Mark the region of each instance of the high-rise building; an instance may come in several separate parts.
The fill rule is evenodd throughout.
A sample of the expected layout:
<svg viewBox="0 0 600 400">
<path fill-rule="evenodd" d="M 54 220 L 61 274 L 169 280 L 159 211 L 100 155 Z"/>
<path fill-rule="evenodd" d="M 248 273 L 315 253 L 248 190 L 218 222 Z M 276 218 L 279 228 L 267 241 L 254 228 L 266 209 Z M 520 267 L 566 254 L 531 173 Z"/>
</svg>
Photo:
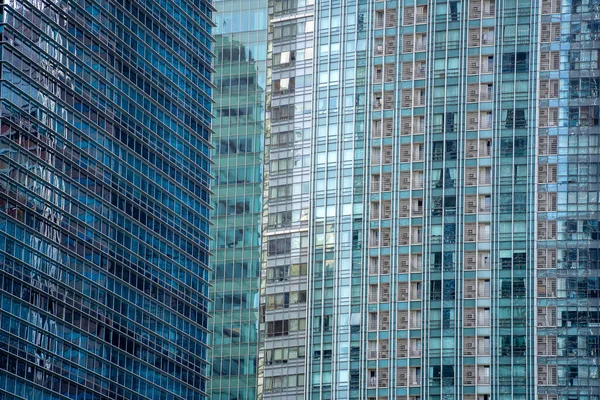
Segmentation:
<svg viewBox="0 0 600 400">
<path fill-rule="evenodd" d="M 208 278 L 212 96 L 212 5 L 210 0 L 136 0 L 67 0 L 51 1 L 7 0 L 2 5 L 0 99 L 0 399 L 207 399 L 208 347 Z"/>
<path fill-rule="evenodd" d="M 217 40 L 215 54 L 215 113 L 213 142 L 215 147 L 213 196 L 215 232 L 213 246 L 212 312 L 211 327 L 213 332 L 211 398 L 215 400 L 255 400 L 257 396 L 257 368 L 259 337 L 259 296 L 261 244 L 261 212 L 262 206 L 265 99 L 267 27 L 267 0 L 226 0 L 214 3 L 217 9 L 215 35 Z"/>
<path fill-rule="evenodd" d="M 265 197 L 261 299 L 260 395 L 266 399 L 333 399 L 598 400 L 600 396 L 598 369 L 600 352 L 599 179 L 600 2 L 593 0 L 475 0 L 430 2 L 407 0 L 269 0 Z"/>
<path fill-rule="evenodd" d="M 259 357 L 259 393 L 262 398 L 303 399 L 305 394 L 306 340 L 312 336 L 307 329 L 307 303 L 310 188 L 312 165 L 311 153 L 312 111 L 313 97 L 313 68 L 314 0 L 284 1 L 269 0 L 267 96 L 267 126 L 265 136 L 265 179 L 264 192 L 262 261 L 261 268 L 261 344 Z"/>
</svg>

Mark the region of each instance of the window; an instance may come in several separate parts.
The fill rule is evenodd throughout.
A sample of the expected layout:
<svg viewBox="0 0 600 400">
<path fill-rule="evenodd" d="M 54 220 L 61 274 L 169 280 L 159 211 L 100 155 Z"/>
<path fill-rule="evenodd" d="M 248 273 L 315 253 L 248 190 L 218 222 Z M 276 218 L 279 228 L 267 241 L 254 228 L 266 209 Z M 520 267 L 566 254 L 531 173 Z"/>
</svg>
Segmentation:
<svg viewBox="0 0 600 400">
<path fill-rule="evenodd" d="M 546 15 L 547 14 L 557 14 L 561 12 L 561 0 L 542 0 L 542 14 Z M 580 12 L 576 10 L 575 4 L 577 4 L 577 1 L 574 1 L 576 2 L 573 2 L 573 8 L 574 8 L 573 12 Z"/>
<path fill-rule="evenodd" d="M 289 320 L 283 320 L 281 321 L 273 321 L 267 323 L 267 336 L 272 337 L 283 336 L 288 335 L 289 331 Z"/>
<path fill-rule="evenodd" d="M 503 61 L 502 68 L 503 72 L 507 73 L 522 72 L 528 72 L 529 68 L 529 52 L 518 52 L 516 53 L 507 53 L 503 54 Z"/>
<path fill-rule="evenodd" d="M 557 51 L 553 51 L 549 52 L 540 52 L 540 68 L 542 71 L 557 70 L 560 68 L 560 53 Z"/>
<path fill-rule="evenodd" d="M 270 239 L 268 243 L 268 255 L 276 255 L 289 254 L 291 251 L 291 238 L 280 238 L 278 239 Z"/>
<path fill-rule="evenodd" d="M 275 80 L 274 79 L 273 85 L 274 93 L 279 93 L 277 94 L 286 93 L 293 93 L 295 89 L 295 77 L 290 77 L 292 78 L 283 78 Z"/>
<path fill-rule="evenodd" d="M 508 110 L 504 110 L 503 115 L 505 117 L 504 126 L 507 128 L 527 128 L 526 109 L 510 109 Z"/>
</svg>

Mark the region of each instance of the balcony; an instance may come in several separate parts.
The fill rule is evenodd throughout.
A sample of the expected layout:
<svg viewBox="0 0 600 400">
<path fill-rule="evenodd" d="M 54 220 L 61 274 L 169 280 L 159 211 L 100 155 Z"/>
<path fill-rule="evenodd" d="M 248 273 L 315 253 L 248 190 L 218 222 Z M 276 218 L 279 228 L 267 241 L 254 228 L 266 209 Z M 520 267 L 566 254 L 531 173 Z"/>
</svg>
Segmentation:
<svg viewBox="0 0 600 400">
<path fill-rule="evenodd" d="M 477 354 L 481 356 L 487 356 L 491 354 L 491 346 L 488 344 L 484 345 L 478 345 Z"/>
<path fill-rule="evenodd" d="M 421 376 L 415 376 L 411 377 L 409 384 L 411 386 L 421 386 L 421 382 L 422 382 Z"/>
</svg>

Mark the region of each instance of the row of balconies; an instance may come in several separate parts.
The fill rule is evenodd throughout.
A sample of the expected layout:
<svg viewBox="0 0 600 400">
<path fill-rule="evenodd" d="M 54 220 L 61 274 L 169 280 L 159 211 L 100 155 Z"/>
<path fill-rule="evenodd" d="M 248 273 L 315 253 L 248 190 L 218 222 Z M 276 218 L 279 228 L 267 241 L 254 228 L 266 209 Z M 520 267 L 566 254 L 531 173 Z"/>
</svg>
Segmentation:
<svg viewBox="0 0 600 400">
<path fill-rule="evenodd" d="M 471 111 L 466 113 L 466 121 L 465 126 L 467 130 L 489 129 L 493 129 L 493 113 L 490 111 Z M 425 132 L 425 116 L 415 115 L 401 118 L 400 135 L 421 134 Z M 417 107 L 425 105 L 425 89 L 419 89 L 414 95 L 411 89 L 403 90 L 401 107 Z M 373 109 L 393 109 L 395 100 L 393 91 L 388 92 L 377 92 L 373 94 Z M 380 120 L 378 119 L 373 121 L 373 127 L 374 137 L 392 137 L 394 132 L 394 125 L 392 119 L 386 119 Z"/>
<path fill-rule="evenodd" d="M 421 367 L 397 367 L 396 382 L 396 386 L 404 387 L 408 386 L 415 387 L 421 385 Z M 384 388 L 388 387 L 389 373 L 387 368 L 381 368 L 377 369 L 367 369 L 368 376 L 367 387 L 370 388 Z"/>
<path fill-rule="evenodd" d="M 491 17 L 495 15 L 496 8 L 494 0 L 471 0 L 469 3 L 469 11 L 468 15 L 469 19 L 477 19 Z M 428 5 L 418 5 L 416 6 L 404 6 L 403 13 L 402 24 L 405 26 L 426 23 L 428 18 Z M 397 9 L 378 10 L 375 15 L 375 28 L 380 29 L 386 27 L 395 27 L 397 22 Z M 456 13 L 450 9 L 449 14 Z"/>
<path fill-rule="evenodd" d="M 424 133 L 425 127 L 425 116 L 416 115 L 412 116 L 401 117 L 401 127 L 400 134 L 403 135 L 420 134 Z"/>
<path fill-rule="evenodd" d="M 491 267 L 491 260 L 489 251 L 465 251 L 463 258 L 463 266 L 464 270 L 489 270 Z M 423 272 L 423 256 L 420 252 L 413 254 L 399 254 L 396 268 L 398 273 Z M 373 256 L 369 257 L 369 275 L 386 275 L 392 273 L 391 259 L 389 255 L 382 255 L 380 256 Z M 536 265 L 541 269 L 554 269 L 557 265 L 557 249 L 538 249 Z M 548 293 L 555 293 L 555 289 L 545 292 Z M 435 260 L 433 265 L 435 267 Z"/>
<path fill-rule="evenodd" d="M 492 139 L 467 139 L 465 149 L 465 157 L 469 158 L 488 157 L 492 156 Z M 400 162 L 423 161 L 424 157 L 424 147 L 423 143 L 415 143 L 413 144 L 402 144 L 400 148 L 401 155 Z M 538 139 L 538 155 L 542 156 L 558 154 L 558 136 L 552 136 L 540 135 Z M 371 159 L 373 164 L 390 164 L 392 161 L 392 145 L 387 146 L 373 146 Z M 393 135 L 393 119 L 373 120 L 373 133 L 374 137 L 381 137 L 383 132 L 385 138 Z M 410 117 L 401 119 L 402 131 L 412 132 L 412 120 Z M 419 125 L 424 125 L 424 121 L 419 121 Z"/>
<path fill-rule="evenodd" d="M 465 167 L 465 186 L 490 185 L 492 182 L 492 167 Z M 399 190 L 407 190 L 411 189 L 416 190 L 423 189 L 424 179 L 424 171 L 400 171 Z M 382 192 L 388 192 L 392 190 L 392 172 L 383 172 L 371 175 L 371 191 L 375 193 Z M 542 177 L 539 179 L 547 179 Z"/>
<path fill-rule="evenodd" d="M 396 339 L 396 357 L 420 357 L 422 353 L 421 346 L 421 338 L 405 339 Z M 371 340 L 368 342 L 367 353 L 367 359 L 388 359 L 390 356 L 390 345 L 388 339 L 380 339 L 379 341 L 375 340 Z"/>
<path fill-rule="evenodd" d="M 490 374 L 490 365 L 463 365 L 463 384 L 468 386 L 475 385 L 488 385 L 491 383 Z M 421 367 L 416 366 L 412 367 L 396 367 L 396 386 L 401 387 L 417 387 L 422 385 L 422 371 Z M 377 369 L 367 369 L 367 388 L 387 388 L 389 384 L 389 372 L 388 368 L 381 368 Z M 432 384 L 439 384 L 440 380 L 446 379 L 441 377 L 431 377 Z M 448 377 L 449 384 L 454 381 L 454 377 Z"/>
<path fill-rule="evenodd" d="M 484 223 L 468 222 L 464 224 L 463 238 L 464 242 L 489 242 L 491 238 L 491 227 L 490 223 Z M 398 228 L 398 239 L 397 244 L 402 246 L 409 245 L 419 245 L 423 244 L 423 230 L 422 226 L 403 226 Z M 390 247 L 392 243 L 391 240 L 391 228 L 371 228 L 369 234 L 369 247 Z M 557 240 L 557 224 L 555 220 L 543 220 L 537 222 L 537 240 Z"/>
<path fill-rule="evenodd" d="M 491 312 L 489 307 L 471 307 L 463 309 L 463 326 L 468 328 L 487 327 L 491 327 Z M 422 311 L 420 310 L 398 310 L 395 329 L 422 329 Z M 368 331 L 387 331 L 391 329 L 390 315 L 390 311 L 373 311 L 368 313 Z M 557 310 L 555 306 L 539 306 L 537 309 L 537 327 L 557 327 Z M 428 323 L 433 323 L 436 321 L 431 321 Z"/>
<path fill-rule="evenodd" d="M 492 172 L 491 167 L 483 166 L 484 167 L 471 166 L 465 167 L 464 178 L 464 186 L 482 186 L 491 185 L 492 181 Z M 419 190 L 424 188 L 424 171 L 400 171 L 399 190 Z M 371 192 L 375 193 L 382 192 L 388 192 L 392 190 L 392 172 L 383 172 L 371 175 Z M 557 183 L 557 164 L 540 164 L 538 167 L 538 174 L 537 183 L 542 184 L 550 184 Z M 438 181 L 432 182 L 437 185 Z"/>
<path fill-rule="evenodd" d="M 491 266 L 490 252 L 485 251 L 464 251 L 463 265 L 465 270 L 489 270 Z M 398 254 L 397 273 L 423 272 L 423 256 L 420 252 L 415 254 Z M 386 275 L 391 273 L 391 260 L 389 255 L 382 255 L 380 256 L 371 256 L 369 259 L 369 275 Z M 543 268 L 551 268 L 556 265 L 556 251 L 552 249 L 548 250 L 550 252 L 546 254 L 544 249 L 538 249 L 538 265 L 543 265 Z"/>
<path fill-rule="evenodd" d="M 466 141 L 465 156 L 467 158 L 490 157 L 492 154 L 491 139 L 471 139 Z M 413 144 L 402 144 L 400 147 L 400 162 L 418 162 L 424 160 L 424 143 L 415 143 Z M 393 162 L 393 145 L 384 145 L 382 146 L 373 146 L 371 150 L 371 165 L 390 164 Z M 434 159 L 444 159 L 443 148 L 440 155 L 436 150 L 433 155 Z"/>
<path fill-rule="evenodd" d="M 491 195 L 465 195 L 464 213 L 468 214 L 491 213 Z M 405 218 L 423 216 L 423 198 L 414 198 L 410 199 L 399 199 L 398 217 Z M 392 218 L 392 205 L 391 200 L 383 200 L 381 201 L 372 201 L 370 205 L 370 220 L 383 220 Z M 549 204 L 556 209 L 556 193 L 541 193 L 537 196 L 541 199 L 541 195 L 546 195 L 553 201 Z M 538 209 L 542 210 L 547 208 L 549 202 L 544 202 L 538 201 Z"/>
<path fill-rule="evenodd" d="M 490 279 L 466 279 L 464 282 L 463 295 L 465 299 L 489 298 L 491 294 Z M 413 301 L 422 300 L 423 290 L 421 281 L 415 282 L 401 282 L 397 284 L 396 301 Z M 369 303 L 386 303 L 390 302 L 390 283 L 381 283 L 377 284 L 370 284 L 368 290 L 368 299 Z M 556 297 L 556 278 L 541 278 L 538 282 L 538 292 L 540 297 Z M 554 285 L 545 289 L 541 288 L 541 283 L 548 283 L 551 279 Z"/>
<path fill-rule="evenodd" d="M 472 56 L 468 58 L 467 75 L 475 75 L 493 73 L 494 69 L 494 60 L 493 55 L 482 55 L 480 56 Z M 402 80 L 424 79 L 426 76 L 426 65 L 425 61 L 417 61 L 413 62 L 402 62 Z M 395 80 L 395 69 L 394 64 L 386 64 L 385 66 L 381 65 L 375 66 L 374 70 L 373 79 L 373 83 L 391 82 Z M 381 43 L 381 48 L 374 49 L 376 54 L 383 51 L 384 47 L 389 50 L 387 55 L 393 54 L 390 49 L 395 48 L 395 41 L 390 40 Z M 491 101 L 493 97 L 491 92 L 485 88 L 479 101 Z M 426 50 L 423 44 L 416 47 L 420 50 Z M 557 88 L 553 86 L 552 90 L 557 92 Z M 470 101 L 476 101 L 478 100 L 467 100 Z M 546 68 L 550 68 L 549 64 Z M 546 93 L 545 91 L 540 93 Z"/>
<path fill-rule="evenodd" d="M 492 182 L 491 167 L 465 167 L 465 186 L 490 185 Z M 419 190 L 424 188 L 424 171 L 400 171 L 399 190 Z M 375 193 L 382 192 L 388 192 L 392 190 L 392 174 L 390 171 L 371 175 L 371 192 Z"/>
<path fill-rule="evenodd" d="M 537 338 L 537 356 L 544 356 L 575 357 L 585 355 L 592 357 L 597 357 L 596 346 L 585 345 L 581 346 L 576 342 L 576 340 L 569 345 L 563 341 L 561 346 L 558 345 L 557 336 L 551 335 L 546 336 L 538 335 Z"/>
<path fill-rule="evenodd" d="M 465 242 L 489 242 L 491 238 L 491 227 L 489 223 L 465 223 L 463 237 Z M 415 226 L 411 227 L 400 227 L 398 234 L 398 245 L 404 246 L 407 245 L 419 245 L 423 244 L 423 231 L 422 226 Z M 391 228 L 371 228 L 369 236 L 369 247 L 391 247 Z M 554 221 L 542 221 L 545 222 L 556 222 Z M 538 237 L 542 235 L 538 234 Z"/>
<path fill-rule="evenodd" d="M 468 47 L 477 47 L 481 46 L 494 45 L 494 36 L 495 32 L 493 27 L 476 27 L 469 29 L 468 42 Z M 416 51 L 426 51 L 427 36 L 426 33 L 418 33 L 416 34 L 405 34 L 403 38 L 403 53 L 409 53 Z M 541 23 L 540 36 L 541 43 L 561 42 L 561 26 L 560 22 Z M 492 15 L 496 11 L 492 8 L 484 9 L 484 16 Z M 481 10 L 472 9 L 476 18 L 481 17 Z M 381 43 L 376 41 L 376 55 L 383 55 L 383 53 L 377 54 L 378 49 L 377 46 L 384 44 L 382 39 Z M 395 44 L 390 41 L 388 45 L 395 47 Z M 408 11 L 412 8 L 407 7 Z M 412 16 L 408 15 L 410 20 Z"/>
<path fill-rule="evenodd" d="M 468 47 L 493 46 L 495 41 L 494 36 L 495 32 L 493 27 L 477 27 L 469 29 L 468 40 Z M 426 32 L 420 33 L 409 33 L 402 35 L 402 54 L 427 51 L 428 37 Z M 385 37 L 376 37 L 374 43 L 374 56 L 394 55 L 397 53 L 396 46 L 396 36 L 387 36 Z"/>
<path fill-rule="evenodd" d="M 422 325 L 422 314 L 421 310 L 401 310 L 397 312 L 396 329 L 421 329 Z M 368 331 L 386 330 L 390 329 L 390 311 L 380 311 L 378 312 L 369 312 L 368 319 Z"/>
<path fill-rule="evenodd" d="M 493 129 L 494 119 L 493 111 L 470 111 L 466 113 L 465 129 L 469 131 Z M 401 122 L 401 135 L 422 134 L 425 130 L 425 116 L 415 116 L 413 117 L 402 117 Z M 418 89 L 413 93 L 412 89 L 406 89 L 402 91 L 401 106 L 403 108 L 420 107 L 426 104 L 425 89 Z M 540 108 L 539 115 L 538 126 L 542 128 L 555 127 L 559 126 L 559 109 L 555 107 Z M 377 92 L 373 94 L 373 101 L 372 106 L 374 110 L 391 110 L 395 108 L 395 99 L 394 92 L 391 91 L 387 92 Z M 374 120 L 373 127 L 373 133 L 374 137 L 392 137 L 394 132 L 394 126 L 392 118 L 382 120 Z M 488 93 L 489 97 L 494 94 Z"/>
<path fill-rule="evenodd" d="M 415 89 L 413 94 L 413 89 L 403 89 L 401 95 L 401 107 L 404 108 L 425 106 L 426 102 L 425 98 L 426 89 Z M 373 100 L 372 105 L 374 110 L 384 109 L 385 110 L 390 110 L 395 108 L 395 92 L 391 91 L 386 91 L 384 92 L 377 92 L 373 93 Z"/>
<path fill-rule="evenodd" d="M 491 167 L 484 166 L 484 167 L 469 166 L 465 167 L 464 178 L 464 186 L 475 186 L 490 185 L 492 182 L 492 172 Z M 424 179 L 424 171 L 400 171 L 399 190 L 419 189 L 423 189 Z M 391 172 L 383 172 L 383 173 L 371 175 L 371 192 L 382 192 L 391 191 L 392 185 L 392 176 Z M 557 164 L 540 164 L 538 167 L 538 176 L 537 183 L 542 184 L 548 184 L 557 183 Z"/>
<path fill-rule="evenodd" d="M 416 143 L 414 144 L 402 144 L 400 147 L 400 162 L 416 162 L 423 161 L 424 157 L 424 143 Z M 392 145 L 385 145 L 383 146 L 375 146 L 371 148 L 371 165 L 392 164 L 394 154 Z"/>
</svg>

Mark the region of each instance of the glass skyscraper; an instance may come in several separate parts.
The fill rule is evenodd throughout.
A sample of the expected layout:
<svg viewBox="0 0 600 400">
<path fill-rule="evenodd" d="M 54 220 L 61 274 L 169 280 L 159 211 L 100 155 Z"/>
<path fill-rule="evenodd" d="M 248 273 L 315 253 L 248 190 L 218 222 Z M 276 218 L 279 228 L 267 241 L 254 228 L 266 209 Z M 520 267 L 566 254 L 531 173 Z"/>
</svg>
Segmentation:
<svg viewBox="0 0 600 400">
<path fill-rule="evenodd" d="M 300 399 L 305 398 L 306 340 L 311 336 L 307 328 L 307 284 L 309 233 L 309 217 L 311 169 L 311 140 L 313 92 L 313 66 L 314 0 L 300 0 L 296 1 L 269 1 L 269 41 L 267 61 L 267 126 L 265 134 L 265 172 L 261 277 L 261 344 L 259 358 L 259 395 L 265 399 L 273 398 Z"/>
<path fill-rule="evenodd" d="M 261 219 L 263 180 L 263 168 L 267 31 L 267 0 L 226 0 L 216 2 L 216 50 L 214 82 L 215 86 L 214 159 L 213 217 L 215 236 L 213 244 L 212 314 L 211 327 L 213 331 L 211 398 L 217 400 L 253 400 L 257 398 L 257 368 L 259 337 L 259 297 L 261 242 Z"/>
<path fill-rule="evenodd" d="M 0 398 L 55 399 L 207 399 L 208 349 L 208 279 L 212 96 L 213 7 L 210 0 L 101 0 L 44 1 L 8 0 L 2 4 L 0 100 Z"/>
<path fill-rule="evenodd" d="M 261 398 L 333 399 L 598 400 L 600 395 L 598 368 L 600 352 L 599 179 L 600 3 L 595 0 L 443 0 L 270 0 L 263 242 L 259 384 Z"/>
</svg>

